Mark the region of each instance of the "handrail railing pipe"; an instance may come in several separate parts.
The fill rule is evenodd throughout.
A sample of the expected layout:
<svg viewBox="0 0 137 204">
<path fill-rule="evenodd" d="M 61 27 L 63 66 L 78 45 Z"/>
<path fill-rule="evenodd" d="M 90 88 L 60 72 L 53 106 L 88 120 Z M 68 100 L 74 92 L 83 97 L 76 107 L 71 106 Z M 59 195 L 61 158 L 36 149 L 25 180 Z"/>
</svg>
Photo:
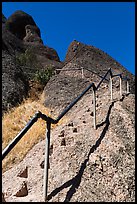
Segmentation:
<svg viewBox="0 0 137 204">
<path fill-rule="evenodd" d="M 105 79 L 108 74 L 108 72 L 109 74 L 111 69 L 110 67 L 104 76 L 99 83 L 96 88 L 97 90 L 99 88 L 101 84 Z"/>
</svg>

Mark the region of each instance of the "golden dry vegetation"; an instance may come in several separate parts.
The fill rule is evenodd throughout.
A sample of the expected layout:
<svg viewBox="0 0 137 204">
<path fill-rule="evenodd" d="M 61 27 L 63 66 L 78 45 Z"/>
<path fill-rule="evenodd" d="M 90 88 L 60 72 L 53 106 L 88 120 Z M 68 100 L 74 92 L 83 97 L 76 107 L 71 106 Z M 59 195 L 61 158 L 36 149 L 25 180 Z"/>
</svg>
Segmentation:
<svg viewBox="0 0 137 204">
<path fill-rule="evenodd" d="M 24 100 L 19 106 L 12 109 L 3 115 L 2 122 L 2 149 L 4 149 L 22 129 L 35 114 L 38 111 L 40 111 L 48 116 L 50 116 L 54 118 L 53 115 L 51 116 L 51 110 L 47 108 L 42 104 L 41 99 L 34 100 L 34 98 L 27 98 L 29 99 L 24 99 Z M 32 126 L 19 142 L 15 146 L 11 151 L 4 159 L 2 165 L 3 172 L 7 170 L 13 166 L 13 164 L 18 163 L 22 160 L 30 149 L 41 140 L 46 138 L 45 137 L 46 125 L 46 121 L 42 120 L 43 119 L 38 119 L 36 123 Z M 63 118 L 58 125 L 64 121 L 65 120 L 66 120 L 64 116 L 64 120 Z M 52 125 L 51 129 L 52 128 L 53 128 L 57 125 Z"/>
</svg>

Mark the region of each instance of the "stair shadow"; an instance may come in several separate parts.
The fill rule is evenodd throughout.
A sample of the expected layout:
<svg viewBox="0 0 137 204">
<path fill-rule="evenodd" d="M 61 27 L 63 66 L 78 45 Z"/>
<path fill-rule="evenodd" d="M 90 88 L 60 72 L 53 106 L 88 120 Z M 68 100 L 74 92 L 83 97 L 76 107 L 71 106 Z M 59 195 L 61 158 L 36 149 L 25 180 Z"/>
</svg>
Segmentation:
<svg viewBox="0 0 137 204">
<path fill-rule="evenodd" d="M 98 127 L 102 126 L 102 125 L 106 124 L 103 130 L 100 135 L 99 139 L 96 142 L 91 148 L 89 152 L 87 157 L 81 165 L 80 169 L 76 176 L 71 179 L 70 180 L 66 182 L 62 185 L 51 192 L 48 196 L 47 200 L 50 200 L 53 196 L 57 195 L 60 191 L 67 187 L 71 186 L 66 195 L 66 197 L 64 201 L 65 202 L 69 202 L 73 195 L 76 191 L 77 188 L 78 190 L 79 184 L 80 186 L 82 176 L 86 167 L 88 161 L 91 154 L 92 153 L 98 148 L 101 143 L 101 142 L 105 136 L 106 133 L 110 124 L 109 118 L 110 116 L 111 110 L 114 105 L 114 103 L 117 101 L 113 101 L 109 107 L 109 108 L 106 118 L 104 122 L 98 125 Z"/>
</svg>

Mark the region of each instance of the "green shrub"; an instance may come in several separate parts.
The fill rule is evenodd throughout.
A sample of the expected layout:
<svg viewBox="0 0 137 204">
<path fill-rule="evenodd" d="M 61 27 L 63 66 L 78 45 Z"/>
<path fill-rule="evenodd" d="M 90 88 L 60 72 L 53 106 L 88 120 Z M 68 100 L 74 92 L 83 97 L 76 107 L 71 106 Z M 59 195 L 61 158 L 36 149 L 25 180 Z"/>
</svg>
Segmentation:
<svg viewBox="0 0 137 204">
<path fill-rule="evenodd" d="M 16 63 L 20 65 L 21 66 L 36 67 L 37 67 L 38 63 L 36 56 L 34 53 L 32 48 L 29 48 L 25 50 L 25 52 L 17 56 L 16 57 Z"/>
<path fill-rule="evenodd" d="M 52 67 L 48 67 L 47 69 L 43 70 L 37 70 L 34 77 L 34 80 L 38 81 L 40 84 L 45 85 L 49 80 L 54 73 L 54 72 Z"/>
<path fill-rule="evenodd" d="M 37 59 L 35 53 L 34 53 L 32 48 L 27 49 L 24 53 L 23 53 L 17 56 L 16 57 L 16 62 L 19 66 L 23 66 L 27 68 L 26 69 L 24 68 L 23 70 L 27 77 L 32 80 L 36 81 L 43 85 L 44 85 L 48 82 L 50 78 L 53 74 L 54 72 L 52 66 L 50 66 L 43 70 L 43 68 L 40 63 Z"/>
</svg>

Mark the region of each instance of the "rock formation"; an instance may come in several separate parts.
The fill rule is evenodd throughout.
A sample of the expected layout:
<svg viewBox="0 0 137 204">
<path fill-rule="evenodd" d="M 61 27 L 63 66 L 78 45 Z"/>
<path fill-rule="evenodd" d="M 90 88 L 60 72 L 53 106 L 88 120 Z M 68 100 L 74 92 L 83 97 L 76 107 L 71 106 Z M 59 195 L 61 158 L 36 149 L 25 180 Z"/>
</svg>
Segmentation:
<svg viewBox="0 0 137 204">
<path fill-rule="evenodd" d="M 7 29 L 8 30 L 18 38 L 22 40 L 25 36 L 26 35 L 25 28 L 26 25 L 31 25 L 36 26 L 36 24 L 33 19 L 30 15 L 24 12 L 19 10 L 19 11 L 14 12 L 7 20 L 5 24 L 5 25 Z M 39 37 L 40 37 L 40 32 L 39 28 L 37 28 Z"/>
<path fill-rule="evenodd" d="M 2 112 L 4 112 L 8 110 L 9 108 L 13 107 L 23 100 L 23 97 L 27 96 L 28 89 L 29 89 L 28 85 L 28 81 L 27 81 L 23 72 L 20 67 L 16 64 L 15 53 L 18 52 L 20 52 L 19 53 L 23 51 L 23 48 L 21 40 L 19 39 L 9 31 L 7 29 L 5 26 L 6 22 L 5 21 L 2 25 Z"/>
<path fill-rule="evenodd" d="M 43 42 L 39 36 L 38 33 L 38 27 L 30 25 L 26 25 L 25 27 L 26 33 L 26 35 L 23 39 L 23 41 L 28 42 L 36 42 L 44 44 L 43 43 Z"/>
<path fill-rule="evenodd" d="M 23 53 L 29 48 L 33 49 L 35 55 L 37 60 L 39 64 L 38 68 L 42 67 L 45 69 L 51 64 L 53 68 L 56 67 L 61 68 L 62 64 L 59 59 L 57 52 L 52 48 L 47 47 L 49 46 L 44 46 L 40 34 L 40 30 L 35 23 L 31 16 L 22 11 L 17 11 L 11 15 L 7 20 L 3 14 L 2 17 L 2 87 L 3 85 L 2 92 L 2 112 L 4 112 L 20 103 L 27 94 L 29 89 L 29 85 L 28 80 L 29 80 L 28 73 L 29 75 L 28 65 L 26 64 L 20 67 L 20 66 L 17 62 L 17 56 L 19 56 Z M 30 67 L 31 69 L 34 67 Z M 35 70 L 30 72 L 34 72 Z"/>
<path fill-rule="evenodd" d="M 66 53 L 65 63 L 60 72 L 57 76 L 52 77 L 45 87 L 44 93 L 46 97 L 44 102 L 45 106 L 49 106 L 53 108 L 58 107 L 58 111 L 61 107 L 62 110 L 77 96 L 92 82 L 95 82 L 95 84 L 102 78 L 110 67 L 111 67 L 115 74 L 123 73 L 123 76 L 128 76 L 130 85 L 130 91 L 131 93 L 135 93 L 135 77 L 119 63 L 110 56 L 99 49 L 92 46 L 86 45 L 75 40 L 75 41 L 72 42 L 68 48 L 67 55 Z M 117 86 L 117 90 L 119 90 L 119 80 L 118 80 L 113 79 L 113 84 Z M 123 92 L 126 88 L 126 84 L 124 80 L 122 82 Z M 82 78 L 82 70 L 83 68 L 84 78 Z M 79 69 L 81 70 L 74 70 L 76 69 L 80 68 Z M 72 70 L 70 71 L 64 71 L 66 70 Z M 109 82 L 109 78 L 108 76 L 108 80 Z"/>
</svg>

